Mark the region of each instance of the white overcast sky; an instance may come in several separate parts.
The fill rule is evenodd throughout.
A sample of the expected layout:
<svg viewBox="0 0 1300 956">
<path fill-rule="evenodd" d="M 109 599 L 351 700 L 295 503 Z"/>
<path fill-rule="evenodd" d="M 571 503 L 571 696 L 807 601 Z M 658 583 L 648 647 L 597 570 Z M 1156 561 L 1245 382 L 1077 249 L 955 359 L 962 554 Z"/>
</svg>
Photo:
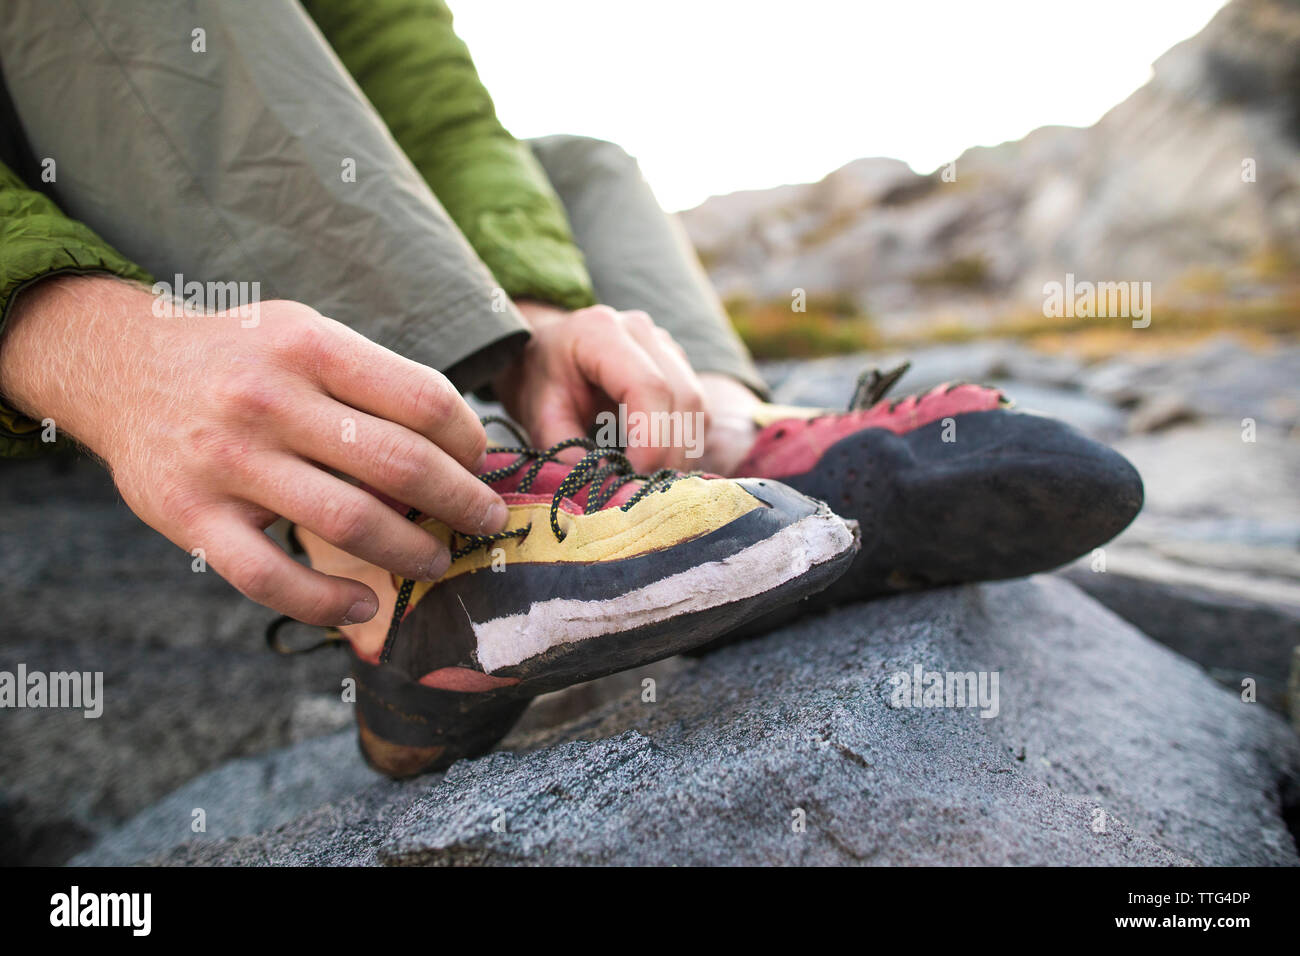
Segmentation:
<svg viewBox="0 0 1300 956">
<path fill-rule="evenodd" d="M 920 172 L 930 172 L 972 145 L 994 145 L 1046 124 L 1089 125 L 1148 79 L 1153 59 L 1206 24 L 1224 0 L 724 0 L 451 0 L 459 34 L 466 40 L 505 125 L 520 138 L 564 131 L 614 140 L 636 155 L 662 203 L 671 210 L 693 206 L 711 194 L 815 180 L 851 159 L 868 156 L 900 157 Z"/>
</svg>

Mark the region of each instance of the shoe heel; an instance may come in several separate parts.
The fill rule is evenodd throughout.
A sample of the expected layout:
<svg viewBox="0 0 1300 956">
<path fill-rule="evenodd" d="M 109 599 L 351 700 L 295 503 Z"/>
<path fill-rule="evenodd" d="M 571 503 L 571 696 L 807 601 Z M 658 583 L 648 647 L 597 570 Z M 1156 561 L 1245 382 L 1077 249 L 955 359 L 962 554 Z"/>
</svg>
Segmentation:
<svg viewBox="0 0 1300 956">
<path fill-rule="evenodd" d="M 507 734 L 530 703 L 528 698 L 508 697 L 501 692 L 470 693 L 441 690 L 422 685 L 390 666 L 369 664 L 354 657 L 353 672 L 357 690 L 356 711 L 359 745 L 364 759 L 375 770 L 397 780 L 439 770 L 460 759 L 484 754 Z"/>
</svg>

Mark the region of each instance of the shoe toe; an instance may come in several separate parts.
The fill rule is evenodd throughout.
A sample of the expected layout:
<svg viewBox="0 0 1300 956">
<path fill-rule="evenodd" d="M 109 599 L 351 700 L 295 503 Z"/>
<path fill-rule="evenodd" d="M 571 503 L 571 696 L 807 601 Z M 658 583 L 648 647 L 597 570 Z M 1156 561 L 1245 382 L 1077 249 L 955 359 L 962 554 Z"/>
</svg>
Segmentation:
<svg viewBox="0 0 1300 956">
<path fill-rule="evenodd" d="M 1040 517 L 1049 522 L 1060 521 L 1061 544 L 1072 543 L 1080 553 L 1114 538 L 1135 519 L 1144 502 L 1144 486 L 1138 470 L 1118 451 L 1081 433 L 1072 427 L 1051 418 L 1036 418 L 1019 445 L 1019 454 L 1027 464 L 1027 475 L 1037 479 L 1057 497 L 1056 507 L 1043 507 Z"/>
</svg>

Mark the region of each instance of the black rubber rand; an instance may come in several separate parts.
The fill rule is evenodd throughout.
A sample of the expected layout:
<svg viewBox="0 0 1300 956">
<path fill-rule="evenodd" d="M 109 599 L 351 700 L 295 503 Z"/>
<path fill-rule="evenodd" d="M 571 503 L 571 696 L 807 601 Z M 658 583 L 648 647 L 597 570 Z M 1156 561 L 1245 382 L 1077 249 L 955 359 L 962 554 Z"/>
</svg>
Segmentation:
<svg viewBox="0 0 1300 956">
<path fill-rule="evenodd" d="M 920 587 L 1023 576 L 1061 566 L 1111 539 L 1134 519 L 1143 501 L 1142 481 L 1124 456 L 1055 419 L 1000 409 L 957 415 L 899 435 L 884 429 L 864 429 L 834 444 L 810 472 L 780 479 L 795 489 L 828 503 L 836 514 L 859 521 L 862 546 L 849 571 L 812 602 L 820 605 L 872 597 Z"/>
<path fill-rule="evenodd" d="M 1001 409 L 954 415 L 899 435 L 882 428 L 862 429 L 831 446 L 808 472 L 778 479 L 804 494 L 824 501 L 840 516 L 859 521 L 861 547 L 845 575 L 807 599 L 742 626 L 689 654 L 696 657 L 787 625 L 802 615 L 842 604 L 934 586 L 1018 577 L 1059 567 L 1111 539 L 1132 521 L 1144 501 L 1141 477 L 1122 455 L 1055 419 Z"/>
</svg>

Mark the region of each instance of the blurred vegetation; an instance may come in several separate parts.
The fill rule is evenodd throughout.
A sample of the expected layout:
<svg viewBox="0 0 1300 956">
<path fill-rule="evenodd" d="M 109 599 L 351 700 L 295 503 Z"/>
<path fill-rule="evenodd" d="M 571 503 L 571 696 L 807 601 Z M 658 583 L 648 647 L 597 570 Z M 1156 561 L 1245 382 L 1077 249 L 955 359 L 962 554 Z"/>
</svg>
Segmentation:
<svg viewBox="0 0 1300 956">
<path fill-rule="evenodd" d="M 1291 251 L 1278 245 L 1270 245 L 1251 258 L 1248 263 L 1248 267 L 1254 278 L 1266 282 L 1281 282 L 1300 274 L 1300 263 Z"/>
<path fill-rule="evenodd" d="M 795 311 L 790 300 L 755 303 L 746 299 L 729 299 L 725 304 L 734 325 L 752 354 L 759 359 L 806 358 L 881 348 L 884 344 L 868 316 L 860 312 L 851 298 L 847 296 L 829 299 L 808 298 L 805 311 Z"/>
<path fill-rule="evenodd" d="M 1148 337 L 1180 337 L 1201 332 L 1214 333 L 1234 330 L 1271 336 L 1300 336 L 1300 295 L 1284 299 L 1243 302 L 1231 302 L 1195 307 L 1168 307 L 1154 310 L 1149 328 L 1134 329 L 1127 318 L 1070 317 L 1048 318 L 1037 312 L 1027 311 L 1010 315 L 982 329 L 963 324 L 937 325 L 919 334 L 917 341 L 934 342 L 962 342 L 994 337 L 1031 340 L 1044 336 L 1105 332 L 1139 332 Z"/>
<path fill-rule="evenodd" d="M 989 264 L 983 256 L 974 255 L 963 257 L 957 257 L 933 269 L 922 272 L 913 277 L 912 281 L 919 288 L 924 289 L 947 288 L 951 289 L 974 290 L 985 288 L 989 283 L 990 273 Z"/>
<path fill-rule="evenodd" d="M 741 299 L 728 300 L 727 307 L 737 330 L 757 359 L 804 358 L 858 351 L 912 348 L 935 344 L 955 344 L 995 338 L 1018 340 L 1048 350 L 1069 349 L 1096 357 L 1131 350 L 1162 350 L 1190 345 L 1205 338 L 1228 333 L 1255 345 L 1300 338 L 1300 288 L 1290 287 L 1269 298 L 1237 300 L 1223 294 L 1223 283 L 1211 273 L 1189 276 L 1187 286 L 1204 294 L 1196 305 L 1156 308 L 1148 328 L 1135 329 L 1128 318 L 1065 317 L 1051 318 L 1029 308 L 1013 312 L 982 326 L 957 320 L 923 323 L 914 332 L 886 335 L 848 299 L 808 299 L 806 312 L 795 312 L 787 300 L 757 303 Z"/>
</svg>

